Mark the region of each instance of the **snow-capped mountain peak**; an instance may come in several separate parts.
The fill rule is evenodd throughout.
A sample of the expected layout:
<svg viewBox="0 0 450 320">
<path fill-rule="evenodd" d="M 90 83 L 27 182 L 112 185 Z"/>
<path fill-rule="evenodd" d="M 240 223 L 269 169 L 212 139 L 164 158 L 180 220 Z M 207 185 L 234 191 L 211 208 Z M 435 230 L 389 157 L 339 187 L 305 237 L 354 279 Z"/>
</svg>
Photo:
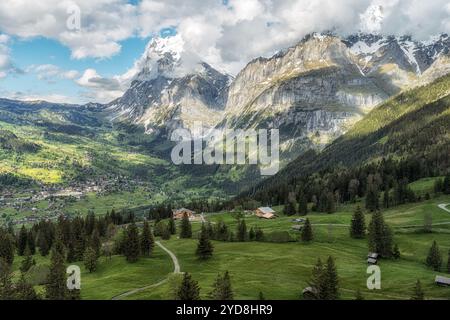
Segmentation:
<svg viewBox="0 0 450 320">
<path fill-rule="evenodd" d="M 180 34 L 175 36 L 167 37 L 166 38 L 158 37 L 153 38 L 149 43 L 145 51 L 144 56 L 150 59 L 153 58 L 163 58 L 166 54 L 170 54 L 176 61 L 180 60 L 181 54 L 184 50 L 184 41 Z"/>
<path fill-rule="evenodd" d="M 419 76 L 427 69 L 428 69 L 440 54 L 447 54 L 450 46 L 450 40 L 446 34 L 442 34 L 434 37 L 427 41 L 415 41 L 409 36 L 385 36 L 374 34 L 359 33 L 348 37 L 344 40 L 352 53 L 359 58 L 361 66 L 366 74 L 375 70 L 379 69 L 380 62 L 382 66 L 395 61 L 406 71 L 410 71 Z"/>
<path fill-rule="evenodd" d="M 122 81 L 131 83 L 136 80 L 139 81 L 149 81 L 155 79 L 159 76 L 172 77 L 175 69 L 181 65 L 182 55 L 184 51 L 184 41 L 180 34 L 175 36 L 163 38 L 161 37 L 155 37 L 148 43 L 144 52 L 140 58 L 135 62 L 133 67 L 128 72 L 122 76 Z"/>
</svg>

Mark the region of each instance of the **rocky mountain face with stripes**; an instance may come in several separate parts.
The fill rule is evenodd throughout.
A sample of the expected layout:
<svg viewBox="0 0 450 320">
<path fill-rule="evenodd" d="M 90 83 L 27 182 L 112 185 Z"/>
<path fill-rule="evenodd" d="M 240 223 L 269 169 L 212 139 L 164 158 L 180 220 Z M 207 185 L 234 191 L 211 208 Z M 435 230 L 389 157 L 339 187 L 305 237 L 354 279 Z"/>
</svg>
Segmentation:
<svg viewBox="0 0 450 320">
<path fill-rule="evenodd" d="M 185 65 L 182 40 L 176 37 L 165 39 L 154 39 L 149 45 L 141 60 L 129 90 L 120 98 L 108 105 L 111 117 L 116 120 L 125 120 L 144 125 L 148 134 L 168 136 L 172 130 L 180 127 L 191 128 L 195 121 L 200 121 L 207 127 L 221 129 L 280 128 L 282 158 L 288 161 L 309 148 L 320 148 L 345 132 L 357 121 L 376 106 L 403 90 L 428 83 L 450 71 L 450 61 L 449 56 L 450 38 L 443 34 L 426 41 L 416 41 L 409 36 L 398 37 L 367 34 L 357 34 L 342 38 L 330 33 L 326 34 L 315 33 L 307 36 L 294 46 L 281 51 L 269 58 L 258 58 L 250 62 L 234 78 L 216 69 L 205 62 L 196 62 L 192 67 L 192 61 L 188 60 L 189 69 Z"/>
</svg>

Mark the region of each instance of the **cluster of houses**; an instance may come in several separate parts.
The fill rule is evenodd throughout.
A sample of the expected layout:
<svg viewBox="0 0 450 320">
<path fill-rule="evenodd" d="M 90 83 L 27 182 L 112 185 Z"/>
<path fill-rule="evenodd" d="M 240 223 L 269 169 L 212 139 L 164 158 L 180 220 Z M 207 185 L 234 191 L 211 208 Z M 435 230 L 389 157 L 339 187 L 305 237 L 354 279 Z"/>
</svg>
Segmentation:
<svg viewBox="0 0 450 320">
<path fill-rule="evenodd" d="M 19 219 L 12 221 L 11 224 L 14 225 L 32 224 L 37 223 L 41 221 L 52 221 L 56 220 L 61 216 L 65 216 L 64 214 L 60 213 L 53 213 L 55 214 L 41 216 L 43 215 L 32 215 Z"/>
</svg>

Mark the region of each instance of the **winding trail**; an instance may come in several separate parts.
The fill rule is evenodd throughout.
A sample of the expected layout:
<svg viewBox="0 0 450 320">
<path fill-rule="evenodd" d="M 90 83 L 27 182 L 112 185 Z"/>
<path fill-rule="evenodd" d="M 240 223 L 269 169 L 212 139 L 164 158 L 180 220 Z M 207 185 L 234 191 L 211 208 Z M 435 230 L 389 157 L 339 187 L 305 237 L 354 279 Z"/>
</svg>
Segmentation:
<svg viewBox="0 0 450 320">
<path fill-rule="evenodd" d="M 168 277 L 166 277 L 166 278 L 154 284 L 139 288 L 128 291 L 118 295 L 112 298 L 112 300 L 119 300 L 134 294 L 148 289 L 157 287 L 167 282 L 168 281 Z M 172 252 L 163 245 L 158 241 L 154 242 L 162 249 L 171 257 L 174 266 L 174 270 L 173 273 L 176 274 L 180 273 L 180 265 L 178 260 L 174 253 Z"/>
<path fill-rule="evenodd" d="M 439 204 L 438 207 L 445 211 L 448 211 L 446 212 L 450 213 L 450 209 L 449 209 L 446 207 L 450 205 L 450 204 Z"/>
<path fill-rule="evenodd" d="M 154 284 L 139 288 L 128 291 L 118 295 L 112 298 L 112 300 L 119 300 L 134 294 L 148 289 L 157 287 L 169 281 L 167 276 L 166 278 Z M 171 257 L 174 267 L 173 273 L 176 274 L 180 273 L 181 268 L 178 260 L 174 253 L 172 252 L 158 241 L 154 242 Z M 329 226 L 348 227 L 351 225 L 345 224 L 331 224 L 320 223 L 311 225 L 315 226 Z M 450 213 L 450 209 L 446 207 L 450 204 L 438 204 L 439 208 L 449 213 Z M 397 227 L 404 228 L 415 227 L 419 227 L 422 225 L 410 225 L 408 226 L 395 226 Z M 433 226 L 450 224 L 450 222 L 443 222 L 439 223 L 432 224 L 435 225 Z M 202 217 L 202 222 L 206 221 L 202 213 L 201 219 Z M 395 298 L 400 298 L 399 296 Z"/>
<path fill-rule="evenodd" d="M 160 241 L 156 241 L 155 243 L 167 253 L 168 253 L 172 260 L 174 265 L 174 269 L 173 273 L 180 273 L 180 265 L 178 260 L 174 253 L 172 252 L 160 243 Z"/>
</svg>

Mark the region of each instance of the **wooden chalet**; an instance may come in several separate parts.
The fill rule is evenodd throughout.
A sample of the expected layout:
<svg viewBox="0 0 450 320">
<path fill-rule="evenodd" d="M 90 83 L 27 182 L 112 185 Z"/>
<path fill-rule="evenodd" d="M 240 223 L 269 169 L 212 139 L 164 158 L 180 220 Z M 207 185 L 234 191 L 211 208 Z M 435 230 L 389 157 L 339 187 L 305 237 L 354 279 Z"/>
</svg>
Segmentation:
<svg viewBox="0 0 450 320">
<path fill-rule="evenodd" d="M 176 220 L 181 220 L 185 214 L 186 214 L 189 219 L 193 218 L 195 214 L 195 212 L 191 210 L 184 208 L 179 208 L 181 209 L 176 209 L 172 211 L 173 215 L 173 218 Z"/>
<path fill-rule="evenodd" d="M 266 219 L 272 219 L 276 218 L 276 213 L 272 208 L 268 207 L 260 207 L 255 210 L 255 215 L 258 217 Z"/>
</svg>

